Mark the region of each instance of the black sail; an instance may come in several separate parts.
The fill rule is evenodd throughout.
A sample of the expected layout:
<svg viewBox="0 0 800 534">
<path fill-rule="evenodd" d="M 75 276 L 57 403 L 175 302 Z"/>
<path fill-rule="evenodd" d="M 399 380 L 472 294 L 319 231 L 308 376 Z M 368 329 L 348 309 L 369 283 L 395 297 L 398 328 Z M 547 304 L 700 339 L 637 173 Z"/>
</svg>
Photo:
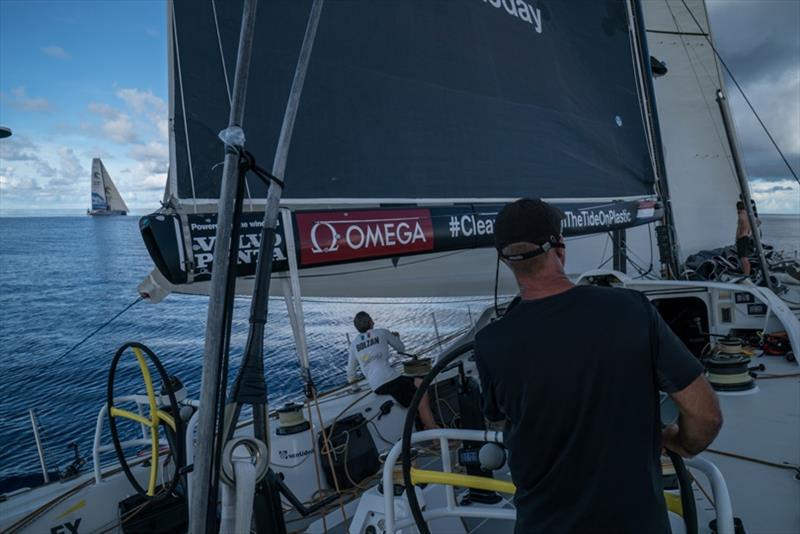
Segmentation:
<svg viewBox="0 0 800 534">
<path fill-rule="evenodd" d="M 638 96 L 625 3 L 621 1 L 418 0 L 372 1 L 342 0 L 325 3 L 289 154 L 285 200 L 373 200 L 502 199 L 525 196 L 565 199 L 619 198 L 652 195 L 654 178 Z M 174 1 L 173 109 L 175 149 L 169 193 L 186 203 L 218 198 L 221 173 L 221 144 L 216 134 L 226 122 L 232 73 L 241 18 L 241 2 Z M 246 146 L 266 167 L 271 163 L 310 6 L 308 1 L 261 2 L 245 118 Z M 264 198 L 265 186 L 254 178 L 248 184 L 250 198 Z"/>
</svg>

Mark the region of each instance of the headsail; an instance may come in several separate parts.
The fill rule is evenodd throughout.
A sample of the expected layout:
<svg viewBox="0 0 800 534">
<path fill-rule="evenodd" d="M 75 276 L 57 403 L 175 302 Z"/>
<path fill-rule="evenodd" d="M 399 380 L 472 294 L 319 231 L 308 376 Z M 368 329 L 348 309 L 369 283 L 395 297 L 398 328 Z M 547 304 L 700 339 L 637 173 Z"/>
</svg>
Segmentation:
<svg viewBox="0 0 800 534">
<path fill-rule="evenodd" d="M 323 11 L 288 158 L 283 206 L 291 208 L 299 265 L 306 275 L 319 266 L 386 258 L 380 265 L 390 274 L 409 255 L 427 255 L 491 246 L 492 231 L 477 213 L 491 220 L 500 203 L 523 196 L 550 198 L 571 211 L 565 227 L 572 235 L 648 223 L 661 215 L 653 202 L 655 180 L 639 94 L 626 1 L 586 2 L 578 9 L 565 3 L 473 2 L 330 2 Z M 171 3 L 171 164 L 166 196 L 172 209 L 141 221 L 149 249 L 161 273 L 178 285 L 208 279 L 201 266 L 208 251 L 220 181 L 222 149 L 217 134 L 228 117 L 230 80 L 240 22 L 241 2 L 194 2 L 176 0 Z M 309 9 L 309 2 L 273 2 L 259 9 L 245 124 L 247 148 L 263 162 L 273 155 Z M 264 203 L 265 185 L 253 178 L 247 182 L 247 199 L 254 208 Z M 495 269 L 490 256 L 481 269 L 490 288 Z M 256 263 L 242 256 L 239 269 L 245 277 Z M 465 287 L 460 295 L 484 291 Z M 289 253 L 284 244 L 275 259 Z M 439 290 L 452 295 L 446 284 Z"/>
<path fill-rule="evenodd" d="M 725 87 L 714 50 L 709 43 L 711 32 L 704 0 L 665 0 L 661 2 L 647 2 L 644 7 L 650 53 L 667 66 L 667 73 L 655 80 L 656 101 L 659 112 L 662 136 L 665 140 L 665 156 L 676 229 L 681 252 L 681 260 L 698 251 L 733 244 L 736 213 L 735 207 L 740 191 L 725 130 L 716 97 L 716 91 Z"/>
</svg>

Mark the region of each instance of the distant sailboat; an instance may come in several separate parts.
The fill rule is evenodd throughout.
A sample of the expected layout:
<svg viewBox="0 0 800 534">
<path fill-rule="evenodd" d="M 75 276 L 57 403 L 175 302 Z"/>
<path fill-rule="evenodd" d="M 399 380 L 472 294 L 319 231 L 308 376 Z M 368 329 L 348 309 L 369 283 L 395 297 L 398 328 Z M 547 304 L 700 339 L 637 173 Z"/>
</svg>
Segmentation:
<svg viewBox="0 0 800 534">
<path fill-rule="evenodd" d="M 127 215 L 128 208 L 102 162 L 99 158 L 94 158 L 92 162 L 91 185 L 92 183 L 91 202 L 91 208 L 86 212 L 90 215 Z"/>
</svg>

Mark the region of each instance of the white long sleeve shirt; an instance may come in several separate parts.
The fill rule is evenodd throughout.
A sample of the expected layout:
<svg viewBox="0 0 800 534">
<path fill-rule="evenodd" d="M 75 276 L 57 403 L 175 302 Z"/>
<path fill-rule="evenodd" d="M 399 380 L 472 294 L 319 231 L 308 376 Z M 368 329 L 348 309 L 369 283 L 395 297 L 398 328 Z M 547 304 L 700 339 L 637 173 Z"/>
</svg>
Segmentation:
<svg viewBox="0 0 800 534">
<path fill-rule="evenodd" d="M 374 390 L 401 375 L 392 367 L 389 361 L 389 346 L 402 353 L 405 348 L 399 337 L 384 329 L 379 328 L 370 330 L 364 333 L 359 333 L 351 343 L 348 363 L 347 376 L 349 381 L 354 381 L 357 363 L 370 386 Z"/>
</svg>

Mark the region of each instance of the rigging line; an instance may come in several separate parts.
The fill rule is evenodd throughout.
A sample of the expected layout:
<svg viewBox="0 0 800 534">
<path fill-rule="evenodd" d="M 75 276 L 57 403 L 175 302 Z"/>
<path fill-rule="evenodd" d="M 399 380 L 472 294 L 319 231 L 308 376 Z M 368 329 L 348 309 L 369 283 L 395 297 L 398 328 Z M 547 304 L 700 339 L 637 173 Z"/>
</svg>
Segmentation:
<svg viewBox="0 0 800 534">
<path fill-rule="evenodd" d="M 53 365 L 85 342 L 111 323 L 112 322 L 139 302 L 144 298 L 140 296 L 138 297 L 110 319 L 101 325 L 70 348 L 50 362 L 49 365 Z"/>
<path fill-rule="evenodd" d="M 227 69 L 224 56 L 221 37 L 218 20 L 216 6 L 216 1 L 212 0 L 211 5 L 214 18 L 214 22 L 222 67 L 224 76 L 226 89 L 228 97 L 229 105 L 230 107 L 232 100 Z"/>
<path fill-rule="evenodd" d="M 757 112 L 739 83 L 709 37 L 704 36 L 727 73 L 730 77 L 771 142 L 795 180 L 800 184 L 800 179 L 786 158 L 784 154 Z M 703 29 L 692 11 L 687 4 L 685 0 L 680 0 L 701 32 Z"/>
<path fill-rule="evenodd" d="M 180 97 L 182 113 L 182 120 L 184 128 L 184 135 L 186 139 L 187 160 L 193 199 L 196 198 L 194 178 L 191 151 L 191 146 L 189 136 L 183 84 L 182 75 L 181 60 L 177 30 L 177 23 L 175 19 L 175 12 L 173 4 L 169 3 L 172 8 L 172 26 L 173 40 L 175 48 L 175 60 L 177 68 L 178 78 L 178 82 L 180 86 Z M 193 212 L 197 213 L 197 207 L 195 204 Z M 177 190 L 175 194 L 179 193 Z"/>
</svg>

